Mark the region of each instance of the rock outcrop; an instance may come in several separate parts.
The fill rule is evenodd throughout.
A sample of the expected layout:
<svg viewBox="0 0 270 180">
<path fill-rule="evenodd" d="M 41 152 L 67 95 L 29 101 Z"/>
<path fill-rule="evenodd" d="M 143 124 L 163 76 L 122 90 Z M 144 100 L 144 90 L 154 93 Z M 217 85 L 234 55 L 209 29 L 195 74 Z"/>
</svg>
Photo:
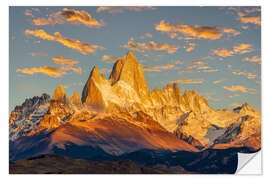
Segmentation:
<svg viewBox="0 0 270 180">
<path fill-rule="evenodd" d="M 256 111 L 247 104 L 232 110 L 214 110 L 208 104 L 207 100 L 195 91 L 186 91 L 182 94 L 180 89 L 177 84 L 170 84 L 162 89 L 156 89 L 150 91 L 143 72 L 142 66 L 138 63 L 134 54 L 129 53 L 114 64 L 109 80 L 100 74 L 98 67 L 94 66 L 83 89 L 81 98 L 76 90 L 73 96 L 70 100 L 62 85 L 56 88 L 52 99 L 45 95 L 31 99 L 27 99 L 23 105 L 16 107 L 11 114 L 9 122 L 10 126 L 10 140 L 13 142 L 16 153 L 20 154 L 24 150 L 33 150 L 34 141 L 45 132 L 45 139 L 40 139 L 40 147 L 47 146 L 42 152 L 51 153 L 55 145 L 56 147 L 64 149 L 66 144 L 72 143 L 79 146 L 93 146 L 98 147 L 107 152 L 113 154 L 120 154 L 145 148 L 156 149 L 198 151 L 198 149 L 209 148 L 222 149 L 233 147 L 246 147 L 252 150 L 258 150 L 261 146 L 261 117 L 260 112 Z"/>
<path fill-rule="evenodd" d="M 109 79 L 107 79 L 103 76 L 101 76 L 97 67 L 93 68 L 87 82 L 84 87 L 82 95 L 82 103 L 88 106 L 95 108 L 102 109 L 107 112 L 126 112 L 133 113 L 138 111 L 142 111 L 151 116 L 164 127 L 171 132 L 173 132 L 177 126 L 176 121 L 181 115 L 191 110 L 203 113 L 213 110 L 208 105 L 207 101 L 194 91 L 186 92 L 182 95 L 177 84 L 168 85 L 162 90 L 154 89 L 151 93 L 143 73 L 142 65 L 138 64 L 135 55 L 130 52 L 127 55 L 117 61 L 114 65 L 111 73 Z"/>
<path fill-rule="evenodd" d="M 169 84 L 163 89 L 154 89 L 151 93 L 149 89 L 143 73 L 142 66 L 137 61 L 135 55 L 130 52 L 127 55 L 117 61 L 114 65 L 111 73 L 109 79 L 107 79 L 99 74 L 98 68 L 94 67 L 84 88 L 82 96 L 82 102 L 93 107 L 98 107 L 106 112 L 124 112 L 133 113 L 141 111 L 150 116 L 156 121 L 158 122 L 170 132 L 174 132 L 179 137 L 196 146 L 214 145 L 218 138 L 226 132 L 235 132 L 233 131 L 226 131 L 226 129 L 232 128 L 233 125 L 244 126 L 248 121 L 242 121 L 242 118 L 247 115 L 253 116 L 255 111 L 251 109 L 248 105 L 244 105 L 241 109 L 241 113 L 238 113 L 231 110 L 221 110 L 215 111 L 209 106 L 207 100 L 195 91 L 186 91 L 182 94 L 177 84 Z M 252 127 L 247 126 L 243 131 L 247 131 L 255 133 L 255 131 L 249 130 L 246 130 Z M 256 124 L 260 121 L 260 117 L 256 115 L 256 119 L 254 123 Z M 183 123 L 180 126 L 178 120 L 182 118 Z M 183 118 L 188 112 L 188 114 L 183 120 Z"/>
<path fill-rule="evenodd" d="M 70 102 L 69 101 L 69 98 L 65 91 L 63 86 L 61 84 L 60 86 L 56 88 L 54 92 L 53 97 L 52 99 L 56 101 L 62 101 L 66 103 Z"/>
<path fill-rule="evenodd" d="M 79 95 L 77 90 L 75 90 L 74 94 L 70 100 L 71 105 L 72 104 L 81 106 L 82 104 L 81 99 Z"/>
<path fill-rule="evenodd" d="M 42 94 L 40 97 L 36 96 L 32 98 L 28 99 L 26 99 L 24 103 L 20 106 L 16 106 L 14 110 L 11 113 L 9 120 L 9 139 L 13 141 L 20 137 L 29 133 L 33 130 L 38 127 L 40 121 L 47 112 L 48 112 L 50 100 L 50 96 L 46 94 Z"/>
</svg>

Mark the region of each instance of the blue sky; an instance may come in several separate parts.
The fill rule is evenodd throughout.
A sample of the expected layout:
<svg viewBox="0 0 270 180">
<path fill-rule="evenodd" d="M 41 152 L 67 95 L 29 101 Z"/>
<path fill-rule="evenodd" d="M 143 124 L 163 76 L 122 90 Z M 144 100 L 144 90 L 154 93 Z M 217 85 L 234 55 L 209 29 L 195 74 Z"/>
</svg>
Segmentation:
<svg viewBox="0 0 270 180">
<path fill-rule="evenodd" d="M 140 63 L 144 66 L 146 78 L 151 89 L 165 87 L 167 83 L 177 82 L 182 93 L 186 90 L 195 90 L 208 99 L 209 104 L 216 109 L 232 108 L 238 104 L 247 103 L 261 110 L 261 32 L 260 15 L 260 7 L 72 7 L 68 7 L 10 7 L 10 67 L 9 83 L 10 89 L 9 110 L 20 104 L 27 98 L 46 93 L 52 95 L 55 88 L 61 84 L 65 86 L 66 93 L 71 97 L 76 89 L 80 94 L 93 66 L 96 65 L 108 77 L 114 61 L 118 58 L 123 56 L 129 51 L 133 51 Z"/>
</svg>

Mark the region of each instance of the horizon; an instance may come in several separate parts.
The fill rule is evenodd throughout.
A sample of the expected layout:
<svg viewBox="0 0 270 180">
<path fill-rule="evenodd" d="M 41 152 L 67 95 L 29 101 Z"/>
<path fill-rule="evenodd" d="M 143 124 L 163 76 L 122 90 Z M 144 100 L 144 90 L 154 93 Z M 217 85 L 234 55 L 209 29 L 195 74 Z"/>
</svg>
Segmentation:
<svg viewBox="0 0 270 180">
<path fill-rule="evenodd" d="M 137 58 L 139 64 L 144 65 L 144 75 L 151 92 L 154 88 L 161 89 L 174 82 L 178 83 L 182 95 L 185 91 L 196 90 L 202 97 L 206 98 L 210 106 L 214 109 L 232 109 L 237 105 L 247 103 L 261 111 L 261 40 L 260 35 L 261 25 L 256 21 L 243 19 L 251 14 L 260 17 L 260 8 L 256 7 L 243 7 L 234 9 L 229 7 L 157 7 L 137 9 L 112 9 L 96 7 L 67 7 L 69 11 L 64 10 L 63 7 L 10 7 L 10 26 L 9 113 L 18 105 L 22 104 L 26 98 L 30 98 L 46 93 L 52 97 L 55 88 L 62 84 L 68 96 L 71 97 L 76 89 L 81 97 L 83 87 L 87 80 L 92 68 L 96 66 L 108 77 L 116 59 L 120 58 L 128 52 L 133 52 Z M 72 22 L 68 15 L 63 17 L 58 17 L 61 12 L 72 12 L 78 15 L 76 22 Z M 182 23 L 179 23 L 178 18 L 182 18 Z M 197 14 L 192 16 L 184 16 L 185 13 L 190 15 Z M 88 21 L 83 19 L 86 15 Z M 169 9 L 171 14 L 166 14 Z M 196 16 L 200 16 L 199 22 Z M 81 12 L 86 12 L 89 16 Z M 215 19 L 210 18 L 215 15 Z"/>
</svg>

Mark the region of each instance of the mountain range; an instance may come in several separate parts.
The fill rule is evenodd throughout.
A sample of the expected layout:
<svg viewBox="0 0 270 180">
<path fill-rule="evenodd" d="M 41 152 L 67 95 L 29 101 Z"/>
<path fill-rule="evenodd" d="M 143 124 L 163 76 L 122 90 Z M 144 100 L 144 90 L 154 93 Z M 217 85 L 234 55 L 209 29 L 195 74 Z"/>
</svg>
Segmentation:
<svg viewBox="0 0 270 180">
<path fill-rule="evenodd" d="M 127 159 L 140 166 L 152 167 L 161 164 L 170 167 L 181 166 L 181 172 L 206 173 L 223 173 L 233 173 L 237 166 L 237 152 L 255 152 L 261 149 L 261 114 L 246 103 L 241 106 L 231 110 L 215 110 L 209 106 L 207 100 L 195 91 L 186 91 L 182 94 L 177 83 L 168 84 L 165 88 L 150 90 L 144 75 L 143 66 L 139 64 L 134 53 L 128 52 L 124 57 L 117 60 L 113 66 L 110 76 L 107 78 L 99 72 L 98 67 L 94 66 L 80 96 L 77 90 L 70 99 L 66 93 L 62 85 L 56 88 L 52 97 L 44 93 L 39 97 L 27 98 L 22 105 L 18 106 L 11 112 L 9 120 L 9 141 L 10 151 L 9 158 L 13 165 L 19 162 L 28 162 L 30 158 L 44 156 L 36 159 L 50 159 L 75 158 L 79 158 L 100 163 L 104 161 L 118 162 Z M 136 161 L 137 153 L 148 157 Z M 150 157 L 149 152 L 154 152 Z M 149 163 L 155 159 L 155 163 Z M 53 157 L 49 154 L 58 155 Z M 177 162 L 173 163 L 174 157 Z M 217 160 L 222 163 L 218 165 Z M 199 167 L 204 165 L 205 169 Z M 230 168 L 226 170 L 225 166 Z M 211 166 L 213 171 L 209 170 Z"/>
</svg>

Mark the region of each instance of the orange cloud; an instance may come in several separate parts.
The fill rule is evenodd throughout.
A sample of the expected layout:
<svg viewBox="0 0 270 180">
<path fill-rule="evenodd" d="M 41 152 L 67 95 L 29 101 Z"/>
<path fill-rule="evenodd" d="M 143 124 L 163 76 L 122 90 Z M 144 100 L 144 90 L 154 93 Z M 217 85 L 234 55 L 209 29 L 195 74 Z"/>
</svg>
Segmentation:
<svg viewBox="0 0 270 180">
<path fill-rule="evenodd" d="M 191 73 L 193 71 L 189 70 L 182 70 L 180 71 L 176 74 L 181 75 L 185 73 Z"/>
<path fill-rule="evenodd" d="M 224 80 L 217 80 L 212 82 L 214 83 L 212 84 L 218 84 L 222 82 Z"/>
<path fill-rule="evenodd" d="M 38 67 L 40 68 L 35 67 L 31 68 L 17 69 L 16 72 L 20 72 L 25 74 L 29 74 L 32 75 L 36 73 L 40 73 L 48 75 L 52 77 L 60 77 L 66 74 L 66 72 L 63 72 L 58 69 L 51 67 L 45 66 L 43 67 Z"/>
<path fill-rule="evenodd" d="M 200 84 L 204 82 L 204 80 L 202 79 L 197 80 L 189 79 L 178 79 L 174 81 L 169 82 L 172 83 L 188 84 Z"/>
<path fill-rule="evenodd" d="M 232 50 L 229 50 L 224 48 L 212 50 L 212 53 L 222 57 L 226 57 L 235 55 L 236 54 L 243 54 L 252 52 L 255 49 L 253 49 L 251 44 L 247 44 L 244 43 L 234 46 Z"/>
<path fill-rule="evenodd" d="M 67 65 L 72 66 L 79 63 L 79 61 L 70 59 L 68 58 L 58 57 L 54 57 L 51 59 L 55 62 L 54 63 L 62 65 Z"/>
<path fill-rule="evenodd" d="M 229 105 L 233 107 L 238 107 L 243 106 L 241 104 L 237 103 L 233 103 Z"/>
<path fill-rule="evenodd" d="M 72 9 L 63 8 L 63 10 L 49 15 L 49 18 L 39 18 L 33 19 L 33 24 L 36 25 L 41 26 L 51 24 L 51 25 L 58 24 L 63 24 L 67 22 L 69 22 L 73 24 L 83 24 L 89 27 L 100 27 L 104 25 L 105 24 L 101 21 L 96 20 L 92 18 L 91 14 L 90 14 L 85 11 L 79 11 Z"/>
<path fill-rule="evenodd" d="M 107 62 L 110 63 L 115 63 L 117 60 L 118 59 L 120 58 L 111 56 L 105 54 L 105 55 L 102 56 L 102 60 Z"/>
<path fill-rule="evenodd" d="M 207 66 L 201 66 L 196 68 L 199 70 L 205 70 L 211 68 Z"/>
<path fill-rule="evenodd" d="M 135 51 L 142 52 L 155 50 L 156 51 L 166 51 L 170 54 L 172 54 L 176 52 L 180 47 L 178 46 L 166 44 L 159 44 L 153 41 L 150 41 L 148 44 L 144 43 L 135 42 L 134 39 L 135 38 L 130 38 L 130 41 L 129 39 L 128 44 L 121 46 L 124 48 L 130 49 Z"/>
<path fill-rule="evenodd" d="M 245 11 L 247 14 L 257 12 L 261 12 L 261 8 L 259 7 L 254 7 L 256 8 L 246 9 L 245 10 Z"/>
<path fill-rule="evenodd" d="M 234 91 L 232 92 L 237 91 L 239 91 L 244 92 L 244 93 L 248 91 L 249 90 L 245 87 L 243 86 L 233 86 L 231 87 L 223 86 L 223 88 L 229 91 Z"/>
<path fill-rule="evenodd" d="M 212 50 L 212 53 L 222 57 L 226 57 L 234 55 L 234 52 L 232 50 L 228 50 L 224 48 L 220 49 L 218 49 Z"/>
<path fill-rule="evenodd" d="M 196 45 L 195 43 L 189 43 L 189 47 L 185 47 L 187 46 L 183 47 L 185 48 L 187 52 L 189 52 L 193 50 L 194 50 L 194 49 Z"/>
<path fill-rule="evenodd" d="M 258 76 L 257 75 L 249 72 L 241 72 L 233 71 L 232 74 L 242 76 L 240 75 L 247 77 L 249 79 L 254 79 Z"/>
<path fill-rule="evenodd" d="M 198 65 L 204 65 L 205 63 L 201 61 L 192 61 L 191 64 Z"/>
<path fill-rule="evenodd" d="M 32 35 L 40 38 L 44 40 L 49 40 L 54 41 L 56 38 L 55 37 L 48 34 L 43 30 L 33 30 L 35 31 L 30 30 L 26 29 L 28 30 L 25 30 L 25 34 L 30 35 Z"/>
<path fill-rule="evenodd" d="M 33 17 L 32 11 L 28 9 L 26 9 L 24 13 L 26 15 L 24 16 L 29 16 Z"/>
<path fill-rule="evenodd" d="M 100 13 L 100 12 L 104 11 L 108 11 L 110 13 L 119 13 L 124 11 L 125 10 L 135 11 L 137 12 L 143 10 L 153 10 L 157 9 L 150 6 L 101 6 L 97 8 L 96 12 Z"/>
<path fill-rule="evenodd" d="M 230 28 L 222 28 L 221 31 L 225 33 L 232 34 L 234 36 L 236 36 L 240 34 L 240 32 L 234 29 Z"/>
<path fill-rule="evenodd" d="M 171 38 L 173 38 L 177 36 L 176 32 L 177 33 L 181 33 L 184 34 L 188 36 L 194 37 L 200 39 L 200 38 L 213 40 L 218 39 L 222 37 L 223 33 L 229 33 L 234 35 L 238 35 L 241 34 L 237 31 L 231 28 L 222 28 L 214 26 L 215 27 L 205 26 L 201 26 L 197 25 L 191 26 L 183 24 L 173 24 L 169 22 L 166 23 L 163 19 L 159 24 L 155 26 L 155 29 L 158 31 L 164 32 L 170 35 Z"/>
<path fill-rule="evenodd" d="M 149 71 L 160 72 L 162 70 L 172 69 L 176 66 L 173 64 L 166 64 L 168 65 L 153 66 L 147 66 L 143 67 L 144 72 L 145 71 Z"/>
<path fill-rule="evenodd" d="M 33 53 L 35 52 L 31 53 L 30 52 L 31 56 L 48 56 L 48 53 Z"/>
<path fill-rule="evenodd" d="M 260 26 L 261 24 L 261 20 L 260 16 L 249 16 L 241 12 L 238 12 L 238 16 L 241 22 L 244 23 L 250 23 L 255 24 Z"/>
<path fill-rule="evenodd" d="M 82 73 L 82 71 L 81 67 L 74 67 L 72 66 L 79 63 L 79 61 L 74 60 L 66 58 L 60 57 L 53 57 L 52 59 L 54 63 L 60 65 L 60 67 L 58 68 L 51 67 L 47 66 L 36 68 L 38 67 L 19 69 L 17 69 L 16 72 L 21 72 L 21 73 L 33 75 L 37 73 L 42 73 L 48 75 L 52 77 L 60 77 L 67 74 L 67 73 L 65 72 L 70 70 L 80 74 Z"/>
<path fill-rule="evenodd" d="M 82 73 L 82 69 L 79 67 L 74 67 L 72 66 L 79 63 L 79 61 L 70 59 L 69 58 L 57 57 L 53 57 L 52 59 L 56 65 L 57 64 L 61 66 L 60 67 L 59 70 L 63 71 L 67 71 L 71 70 L 75 72 L 80 74 Z"/>
<path fill-rule="evenodd" d="M 150 33 L 145 33 L 144 35 L 140 36 L 140 39 L 143 39 L 147 37 L 150 38 L 152 38 L 152 34 Z"/>
<path fill-rule="evenodd" d="M 250 62 L 261 63 L 261 58 L 258 56 L 254 56 L 250 58 L 248 57 L 244 58 L 243 61 L 244 61 Z"/>
<path fill-rule="evenodd" d="M 83 73 L 82 72 L 82 71 L 81 67 L 72 67 L 69 69 L 79 74 Z"/>
<path fill-rule="evenodd" d="M 52 77 L 60 77 L 67 74 L 66 70 L 67 71 L 71 71 L 70 70 L 80 74 L 82 73 L 82 71 L 81 67 L 74 67 L 72 66 L 79 63 L 79 61 L 61 57 L 53 57 L 52 59 L 55 64 L 60 65 L 60 67 L 58 68 L 50 67 L 46 66 L 37 68 L 38 67 L 19 69 L 17 69 L 16 72 L 21 72 L 21 73 L 33 75 L 37 73 L 42 73 L 48 75 Z"/>
<path fill-rule="evenodd" d="M 253 49 L 251 44 L 241 43 L 243 44 L 240 44 L 236 46 L 233 47 L 233 50 L 235 54 L 243 54 L 248 53 L 253 51 L 255 49 Z"/>
<path fill-rule="evenodd" d="M 55 31 L 54 36 L 48 34 L 43 30 L 33 30 L 35 31 L 30 30 L 26 29 L 28 30 L 25 30 L 25 34 L 30 35 L 34 35 L 32 36 L 38 37 L 45 40 L 55 41 L 60 43 L 65 46 L 79 51 L 83 54 L 85 55 L 88 53 L 93 53 L 98 49 L 102 50 L 106 49 L 102 46 L 96 45 L 91 45 L 87 43 L 84 43 L 78 40 L 73 40 L 62 37 L 60 33 Z"/>
<path fill-rule="evenodd" d="M 245 93 L 247 93 L 248 92 L 253 94 L 257 91 L 255 89 L 251 88 L 246 88 L 245 86 L 237 85 L 236 86 L 226 87 L 228 86 L 223 86 L 223 88 L 227 90 L 232 92 L 239 91 Z"/>
<path fill-rule="evenodd" d="M 246 30 L 247 28 L 248 30 L 248 26 L 247 25 L 243 25 L 242 27 L 241 25 L 241 28 Z"/>
</svg>

